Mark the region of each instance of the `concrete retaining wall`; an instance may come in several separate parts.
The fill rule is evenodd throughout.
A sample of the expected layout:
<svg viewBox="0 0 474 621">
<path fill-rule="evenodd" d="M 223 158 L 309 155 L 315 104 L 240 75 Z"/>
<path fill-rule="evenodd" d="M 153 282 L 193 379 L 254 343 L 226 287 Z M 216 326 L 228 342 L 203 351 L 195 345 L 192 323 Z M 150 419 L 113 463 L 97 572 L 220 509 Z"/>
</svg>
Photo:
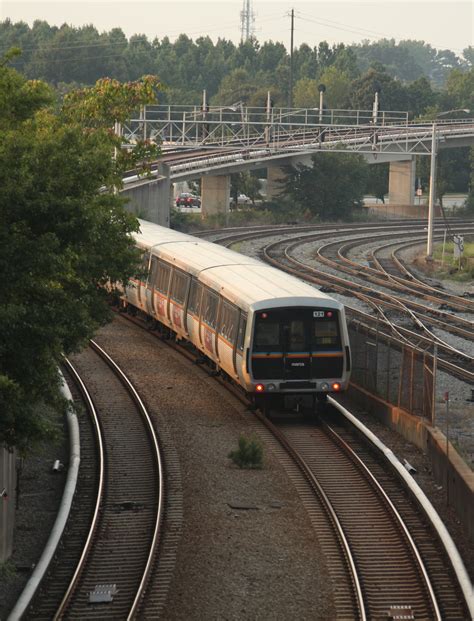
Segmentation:
<svg viewBox="0 0 474 621">
<path fill-rule="evenodd" d="M 365 208 L 373 215 L 376 215 L 383 218 L 390 219 L 406 217 L 411 218 L 428 218 L 428 205 L 424 204 L 419 205 L 383 204 L 379 204 L 375 205 L 370 205 Z M 439 206 L 435 206 L 435 217 L 441 217 L 442 214 Z"/>
<path fill-rule="evenodd" d="M 397 432 L 425 452 L 430 460 L 435 481 L 443 487 L 443 491 L 457 515 L 470 540 L 474 542 L 474 473 L 465 463 L 450 442 L 447 446 L 446 438 L 440 430 L 429 425 L 422 419 L 371 395 L 363 389 L 351 383 L 349 391 L 349 397 L 357 402 L 384 424 Z"/>
<path fill-rule="evenodd" d="M 0 563 L 6 560 L 12 555 L 16 491 L 16 456 L 15 452 L 10 452 L 3 448 L 0 448 L 0 550 Z"/>
</svg>

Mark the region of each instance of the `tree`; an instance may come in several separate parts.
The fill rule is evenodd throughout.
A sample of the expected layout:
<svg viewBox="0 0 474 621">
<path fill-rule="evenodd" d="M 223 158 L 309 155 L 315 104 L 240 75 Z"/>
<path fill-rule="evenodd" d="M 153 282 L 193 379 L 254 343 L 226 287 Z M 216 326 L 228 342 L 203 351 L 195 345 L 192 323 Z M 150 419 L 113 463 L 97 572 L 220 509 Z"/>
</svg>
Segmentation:
<svg viewBox="0 0 474 621">
<path fill-rule="evenodd" d="M 221 82 L 218 93 L 216 95 L 213 99 L 213 104 L 222 105 L 230 105 L 239 101 L 247 103 L 255 90 L 255 85 L 249 73 L 244 69 L 234 69 Z"/>
<path fill-rule="evenodd" d="M 380 95 L 379 99 L 380 105 L 380 110 L 407 110 L 408 106 L 408 97 L 405 87 L 398 81 L 393 79 L 384 71 L 383 66 L 377 65 L 377 68 L 372 68 L 352 83 L 352 90 L 350 98 L 351 107 L 358 109 L 371 110 L 373 105 L 375 91 L 379 88 Z"/>
<path fill-rule="evenodd" d="M 137 220 L 123 209 L 123 201 L 113 190 L 119 181 L 125 160 L 113 160 L 111 154 L 118 141 L 110 129 L 112 118 L 123 118 L 130 104 L 149 103 L 154 89 L 151 78 L 133 85 L 99 84 L 93 92 L 87 91 L 68 95 L 66 105 L 57 113 L 49 106 L 45 84 L 28 81 L 4 64 L 0 68 L 0 99 L 9 113 L 2 118 L 0 129 L 0 274 L 4 286 L 0 306 L 0 442 L 26 450 L 37 439 L 52 431 L 48 421 L 37 407 L 40 402 L 62 409 L 65 405 L 60 397 L 58 367 L 63 355 L 79 350 L 98 327 L 109 319 L 105 285 L 115 289 L 118 284 L 126 282 L 136 269 L 138 257 L 131 233 L 137 229 Z M 15 103 L 21 100 L 23 104 L 18 110 Z"/>
<path fill-rule="evenodd" d="M 326 90 L 324 99 L 325 105 L 329 108 L 335 108 L 344 109 L 349 107 L 349 99 L 351 88 L 351 80 L 348 74 L 340 70 L 335 66 L 331 66 L 322 73 L 319 81 L 326 86 Z"/>
<path fill-rule="evenodd" d="M 283 193 L 299 207 L 322 219 L 336 219 L 348 217 L 356 209 L 362 207 L 363 197 L 366 185 L 367 165 L 363 157 L 359 155 L 338 153 L 318 153 L 312 156 L 313 167 L 298 165 L 294 167 L 286 167 L 287 179 Z"/>
<path fill-rule="evenodd" d="M 295 107 L 306 108 L 313 108 L 319 106 L 319 98 L 318 83 L 316 80 L 308 78 L 302 78 L 296 82 L 293 91 L 293 101 Z"/>
<path fill-rule="evenodd" d="M 389 164 L 383 163 L 385 164 L 373 164 L 368 166 L 366 192 L 374 196 L 385 204 L 385 196 L 388 192 L 389 186 Z"/>
</svg>

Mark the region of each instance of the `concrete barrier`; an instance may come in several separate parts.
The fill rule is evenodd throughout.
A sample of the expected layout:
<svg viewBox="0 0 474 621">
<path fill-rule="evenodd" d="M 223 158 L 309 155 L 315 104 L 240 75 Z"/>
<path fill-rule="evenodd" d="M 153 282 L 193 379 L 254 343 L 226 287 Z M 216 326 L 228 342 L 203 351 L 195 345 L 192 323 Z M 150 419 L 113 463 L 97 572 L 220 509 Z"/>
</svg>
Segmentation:
<svg viewBox="0 0 474 621">
<path fill-rule="evenodd" d="M 431 463 L 433 475 L 437 484 L 442 486 L 446 491 L 447 497 L 470 540 L 474 542 L 474 473 L 465 463 L 451 443 L 447 443 L 445 435 L 437 428 L 433 427 L 421 418 L 388 403 L 379 398 L 375 397 L 360 387 L 351 383 L 348 393 L 349 398 L 357 402 L 381 422 L 398 433 L 426 453 Z"/>
<path fill-rule="evenodd" d="M 373 205 L 368 205 L 365 207 L 371 215 L 375 215 L 386 219 L 407 218 L 414 218 L 419 219 L 428 218 L 428 205 L 424 204 L 407 205 L 401 204 L 379 204 Z M 435 217 L 442 217 L 440 206 L 435 206 Z"/>
</svg>

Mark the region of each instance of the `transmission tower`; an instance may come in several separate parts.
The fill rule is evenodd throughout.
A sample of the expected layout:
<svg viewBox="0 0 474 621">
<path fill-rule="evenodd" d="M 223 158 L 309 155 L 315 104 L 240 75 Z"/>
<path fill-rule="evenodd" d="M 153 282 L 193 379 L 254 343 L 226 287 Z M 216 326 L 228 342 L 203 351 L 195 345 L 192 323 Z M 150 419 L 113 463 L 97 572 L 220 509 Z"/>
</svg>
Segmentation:
<svg viewBox="0 0 474 621">
<path fill-rule="evenodd" d="M 241 41 L 244 42 L 251 38 L 254 35 L 255 29 L 254 30 L 255 15 L 252 9 L 251 0 L 243 0 L 243 9 L 240 13 L 241 19 Z"/>
</svg>

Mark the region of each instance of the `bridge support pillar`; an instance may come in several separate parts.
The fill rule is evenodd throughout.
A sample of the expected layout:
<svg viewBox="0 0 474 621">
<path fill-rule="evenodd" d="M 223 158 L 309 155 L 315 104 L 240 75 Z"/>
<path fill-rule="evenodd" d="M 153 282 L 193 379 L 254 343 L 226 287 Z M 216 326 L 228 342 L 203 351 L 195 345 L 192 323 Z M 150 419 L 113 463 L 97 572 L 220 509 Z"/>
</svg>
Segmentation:
<svg viewBox="0 0 474 621">
<path fill-rule="evenodd" d="M 164 226 L 169 227 L 170 219 L 170 208 L 172 197 L 170 173 L 169 165 L 162 163 L 158 164 L 157 179 L 149 182 L 138 182 L 127 185 L 121 190 L 121 195 L 127 198 L 129 202 L 125 206 L 126 210 L 133 213 L 139 218 Z"/>
<path fill-rule="evenodd" d="M 414 205 L 415 169 L 415 157 L 410 159 L 396 162 L 390 162 L 389 177 L 389 201 L 391 205 Z"/>
<path fill-rule="evenodd" d="M 286 178 L 286 174 L 282 168 L 277 166 L 272 166 L 267 168 L 267 178 L 266 195 L 267 201 L 277 198 L 281 193 L 284 187 L 285 182 Z"/>
<path fill-rule="evenodd" d="M 206 176 L 202 176 L 201 185 L 201 209 L 203 217 L 214 214 L 229 212 L 230 194 L 230 175 Z"/>
</svg>

